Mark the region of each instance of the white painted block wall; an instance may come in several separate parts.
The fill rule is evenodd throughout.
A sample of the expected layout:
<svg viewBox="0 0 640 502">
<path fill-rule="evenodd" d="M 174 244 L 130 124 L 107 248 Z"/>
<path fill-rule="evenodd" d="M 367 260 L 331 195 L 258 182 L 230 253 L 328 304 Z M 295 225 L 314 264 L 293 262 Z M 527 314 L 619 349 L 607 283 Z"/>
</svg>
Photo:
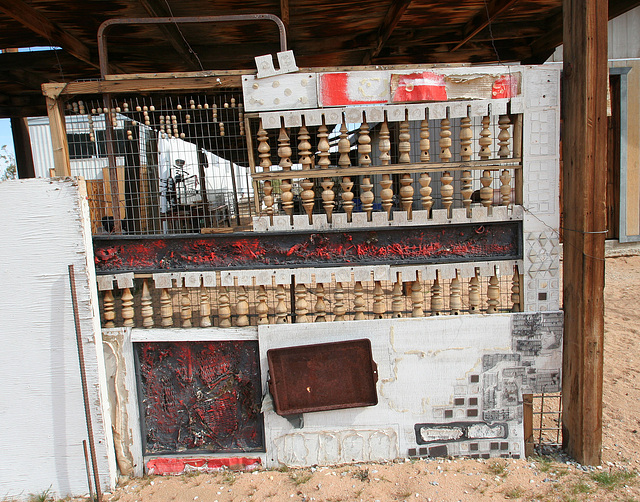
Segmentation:
<svg viewBox="0 0 640 502">
<path fill-rule="evenodd" d="M 0 241 L 0 380 L 0 440 L 4 460 L 0 463 L 0 498 L 27 498 L 30 493 L 40 493 L 48 489 L 58 497 L 88 493 L 82 442 L 87 436 L 68 270 L 68 265 L 74 265 L 94 432 L 103 491 L 111 489 L 117 480 L 111 433 L 110 417 L 102 414 L 104 367 L 87 202 L 80 194 L 82 190 L 77 181 L 68 179 L 59 181 L 35 179 L 0 183 L 0 213 L 2 217 L 2 237 Z"/>
</svg>

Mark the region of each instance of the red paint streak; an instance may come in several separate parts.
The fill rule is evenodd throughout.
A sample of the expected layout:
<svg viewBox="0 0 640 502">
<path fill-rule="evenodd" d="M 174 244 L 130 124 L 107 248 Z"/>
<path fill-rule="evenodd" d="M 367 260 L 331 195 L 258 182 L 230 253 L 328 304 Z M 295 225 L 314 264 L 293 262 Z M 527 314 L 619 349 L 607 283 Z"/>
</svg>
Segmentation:
<svg viewBox="0 0 640 502">
<path fill-rule="evenodd" d="M 398 80 L 398 86 L 393 95 L 392 101 L 396 102 L 419 101 L 444 101 L 448 100 L 445 84 L 444 76 L 431 72 L 426 71 L 419 73 L 415 73 L 404 75 L 394 75 Z"/>
<path fill-rule="evenodd" d="M 501 75 L 494 83 L 492 89 L 492 99 L 511 98 L 517 96 L 518 92 L 518 79 L 516 75 Z"/>
<path fill-rule="evenodd" d="M 349 90 L 350 79 L 352 86 L 355 82 L 356 77 L 352 76 L 348 73 L 329 73 L 321 76 L 321 83 L 320 88 L 322 102 L 323 106 L 332 106 L 351 105 L 364 104 L 387 103 L 388 99 L 377 99 L 373 98 L 367 99 L 359 99 L 355 96 L 350 95 Z"/>
<path fill-rule="evenodd" d="M 229 458 L 158 458 L 149 460 L 146 465 L 148 474 L 153 475 L 172 475 L 181 474 L 188 471 L 195 470 L 202 472 L 210 472 L 219 471 L 228 468 L 232 468 L 236 470 L 252 470 L 258 467 L 261 463 L 260 458 L 235 457 Z"/>
</svg>

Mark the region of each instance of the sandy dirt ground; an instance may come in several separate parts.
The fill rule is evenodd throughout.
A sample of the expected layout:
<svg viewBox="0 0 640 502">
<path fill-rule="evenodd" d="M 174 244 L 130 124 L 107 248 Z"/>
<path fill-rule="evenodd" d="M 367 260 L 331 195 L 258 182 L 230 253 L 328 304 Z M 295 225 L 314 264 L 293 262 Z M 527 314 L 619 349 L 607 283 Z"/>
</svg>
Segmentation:
<svg viewBox="0 0 640 502">
<path fill-rule="evenodd" d="M 640 501 L 640 480 L 636 475 L 640 467 L 640 390 L 638 342 L 640 338 L 640 256 L 607 258 L 605 300 L 606 304 L 603 433 L 603 464 L 596 467 L 582 467 L 561 454 L 518 460 L 488 460 L 450 459 L 409 461 L 405 460 L 384 464 L 362 464 L 304 469 L 259 470 L 251 472 L 189 473 L 174 477 L 148 477 L 124 481 L 116 491 L 105 496 L 105 500 L 112 502 L 151 502 L 308 501 L 431 501 L 448 502 L 482 500 L 570 501 Z"/>
</svg>

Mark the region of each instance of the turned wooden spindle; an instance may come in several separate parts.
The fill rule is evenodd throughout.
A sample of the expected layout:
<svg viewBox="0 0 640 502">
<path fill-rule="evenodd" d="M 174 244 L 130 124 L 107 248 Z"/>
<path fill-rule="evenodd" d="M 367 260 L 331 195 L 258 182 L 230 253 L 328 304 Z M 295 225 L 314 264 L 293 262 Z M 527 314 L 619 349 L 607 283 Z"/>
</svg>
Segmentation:
<svg viewBox="0 0 640 502">
<path fill-rule="evenodd" d="M 257 134 L 259 144 L 258 145 L 258 149 L 260 161 L 260 165 L 264 172 L 270 171 L 271 166 L 270 153 L 270 147 L 268 143 L 268 135 L 267 131 L 263 127 L 262 120 L 260 120 L 259 128 Z"/>
<path fill-rule="evenodd" d="M 354 312 L 355 310 L 354 320 L 364 320 L 365 316 L 364 314 L 366 303 L 364 297 L 364 290 L 361 282 L 357 281 L 354 286 Z"/>
<path fill-rule="evenodd" d="M 391 218 L 391 210 L 393 203 L 393 193 L 392 186 L 393 182 L 389 173 L 384 173 L 380 182 L 381 189 L 380 194 L 382 204 L 382 208 L 386 211 L 389 220 Z M 390 137 L 387 121 L 385 120 L 380 127 L 379 136 L 379 145 L 381 165 L 386 166 L 390 164 L 391 157 L 390 152 L 391 148 Z"/>
<path fill-rule="evenodd" d="M 452 154 L 450 148 L 452 146 L 450 121 L 447 117 L 441 120 L 440 139 L 439 143 L 440 149 L 440 162 L 448 162 L 452 159 Z"/>
<path fill-rule="evenodd" d="M 418 279 L 417 281 L 413 281 L 411 288 L 412 313 L 412 317 L 424 317 L 423 303 L 424 305 L 424 296 L 421 283 Z"/>
<path fill-rule="evenodd" d="M 483 117 L 482 122 L 482 129 L 480 133 L 479 143 L 480 147 L 478 154 L 481 160 L 488 160 L 491 155 L 491 148 L 492 143 L 490 127 L 490 121 L 491 119 L 489 115 Z"/>
<path fill-rule="evenodd" d="M 510 154 L 509 146 L 510 136 L 509 128 L 511 123 L 509 115 L 500 115 L 498 123 L 500 131 L 498 137 L 498 143 L 499 147 L 498 156 L 501 158 L 508 158 Z"/>
<path fill-rule="evenodd" d="M 267 302 L 268 298 L 266 290 L 264 286 L 259 286 L 257 295 L 258 303 L 256 307 L 256 313 L 258 317 L 257 324 L 260 325 L 264 325 L 269 324 L 268 314 L 269 310 Z"/>
<path fill-rule="evenodd" d="M 290 158 L 292 154 L 289 137 L 284 126 L 281 127 L 278 139 L 279 146 L 278 153 L 280 160 L 279 164 L 283 171 L 291 171 L 292 162 Z M 281 198 L 283 209 L 290 218 L 293 219 L 294 197 L 292 190 L 293 185 L 290 179 L 281 180 Z"/>
<path fill-rule="evenodd" d="M 299 162 L 301 165 L 303 170 L 307 170 L 311 169 L 312 161 L 311 155 L 312 155 L 311 149 L 311 145 L 309 141 L 310 137 L 309 133 L 306 127 L 304 125 L 300 127 L 298 134 L 299 143 L 298 146 L 298 152 Z"/>
<path fill-rule="evenodd" d="M 309 322 L 308 311 L 307 291 L 305 284 L 296 284 L 295 289 L 295 305 L 296 323 L 304 323 Z"/>
<path fill-rule="evenodd" d="M 373 293 L 373 311 L 375 319 L 383 319 L 386 312 L 386 309 L 384 301 L 384 293 L 380 281 L 375 281 Z"/>
<path fill-rule="evenodd" d="M 479 313 L 481 305 L 480 286 L 478 274 L 477 269 L 474 276 L 469 280 L 468 290 L 469 294 L 469 312 L 472 314 Z"/>
<path fill-rule="evenodd" d="M 393 286 L 392 293 L 392 310 L 394 318 L 399 318 L 403 317 L 404 303 L 402 288 L 402 283 L 399 276 Z"/>
<path fill-rule="evenodd" d="M 244 286 L 239 286 L 238 289 L 236 301 L 236 326 L 240 327 L 249 326 L 249 316 L 248 318 L 249 308 L 248 295 Z"/>
<path fill-rule="evenodd" d="M 441 192 L 441 201 L 443 206 L 447 212 L 447 217 L 451 217 L 451 207 L 453 203 L 453 197 L 454 189 L 452 184 L 453 178 L 449 171 L 444 171 L 442 174 L 440 179 L 441 183 L 440 194 Z"/>
<path fill-rule="evenodd" d="M 288 312 L 287 307 L 285 302 L 286 296 L 285 289 L 283 285 L 278 285 L 276 288 L 276 295 L 277 302 L 275 311 L 276 315 L 276 324 L 284 324 L 288 323 L 288 318 L 287 320 Z"/>
<path fill-rule="evenodd" d="M 211 312 L 210 297 L 208 289 L 201 283 L 199 294 L 200 300 L 200 327 L 209 327 L 212 325 L 211 318 Z"/>
<path fill-rule="evenodd" d="M 312 215 L 315 202 L 314 182 L 309 179 L 305 179 L 299 184 L 303 190 L 300 195 L 304 209 L 308 216 L 310 226 L 313 222 L 313 218 Z"/>
<path fill-rule="evenodd" d="M 449 300 L 451 315 L 459 315 L 462 308 L 462 287 L 459 278 L 457 270 L 454 278 L 450 281 L 450 291 Z"/>
<path fill-rule="evenodd" d="M 400 180 L 401 186 L 399 193 L 403 210 L 407 212 L 407 219 L 410 220 L 412 219 L 412 210 L 414 190 L 413 185 L 413 179 L 411 174 L 405 172 Z"/>
<path fill-rule="evenodd" d="M 244 106 L 242 103 L 238 105 L 239 112 L 238 110 L 239 130 L 239 135 L 244 137 L 245 133 L 244 112 Z"/>
<path fill-rule="evenodd" d="M 351 149 L 351 145 L 348 136 L 348 130 L 345 122 L 343 118 L 340 130 L 340 138 L 338 142 L 338 151 L 340 154 L 338 165 L 343 168 L 351 166 L 350 156 L 349 155 Z"/>
<path fill-rule="evenodd" d="M 370 133 L 369 132 L 370 128 L 365 119 L 361 125 L 358 138 L 358 143 L 359 165 L 363 167 L 367 167 L 371 165 L 371 161 L 370 154 L 372 150 L 371 143 Z"/>
<path fill-rule="evenodd" d="M 352 191 L 354 184 L 350 177 L 343 177 L 341 183 L 342 193 L 341 195 L 343 203 L 342 204 L 344 212 L 347 214 L 347 221 L 350 222 L 352 221 L 352 213 L 354 205 L 353 199 L 354 195 Z"/>
<path fill-rule="evenodd" d="M 409 122 L 406 120 L 399 123 L 398 149 L 399 155 L 398 159 L 398 163 L 411 163 L 410 153 L 411 149 L 410 139 L 411 141 Z"/>
<path fill-rule="evenodd" d="M 499 281 L 497 277 L 495 269 L 494 268 L 494 273 L 489 280 L 489 283 L 487 289 L 487 302 L 488 306 L 487 311 L 488 314 L 492 314 L 497 313 L 497 308 L 499 304 L 500 294 Z"/>
<path fill-rule="evenodd" d="M 281 180 L 280 186 L 281 192 L 281 198 L 282 206 L 286 214 L 293 220 L 294 199 L 294 195 L 292 191 L 293 186 L 290 179 Z"/>
<path fill-rule="evenodd" d="M 334 315 L 334 321 L 345 321 L 346 308 L 344 302 L 344 290 L 341 282 L 337 282 L 334 291 L 334 307 L 333 311 Z"/>
<path fill-rule="evenodd" d="M 182 323 L 182 328 L 192 328 L 192 304 L 189 290 L 187 287 L 183 286 L 181 293 L 180 312 Z"/>
<path fill-rule="evenodd" d="M 371 216 L 373 209 L 373 204 L 375 197 L 372 191 L 373 185 L 370 180 L 369 176 L 364 176 L 362 182 L 360 186 L 361 192 L 360 197 L 361 201 L 362 209 L 367 215 L 367 220 L 371 222 Z"/>
<path fill-rule="evenodd" d="M 335 204 L 334 200 L 335 198 L 335 194 L 333 190 L 334 183 L 331 178 L 324 178 L 321 184 L 323 189 L 322 193 L 323 207 L 327 215 L 327 219 L 328 223 L 332 223 L 332 215 Z"/>
<path fill-rule="evenodd" d="M 172 300 L 171 295 L 168 288 L 163 288 L 161 292 L 160 302 L 161 308 L 160 310 L 161 314 L 161 323 L 162 327 L 173 327 L 173 311 Z"/>
<path fill-rule="evenodd" d="M 462 203 L 466 210 L 467 217 L 471 217 L 471 209 L 473 189 L 473 181 L 472 172 L 469 170 L 463 170 L 461 174 L 461 187 Z"/>
<path fill-rule="evenodd" d="M 317 164 L 320 169 L 326 169 L 330 166 L 330 162 L 329 155 L 330 145 L 328 141 L 328 129 L 325 124 L 324 115 L 323 117 L 322 125 L 318 129 L 318 156 L 319 158 Z"/>
<path fill-rule="evenodd" d="M 493 197 L 493 189 L 491 186 L 493 180 L 492 178 L 491 171 L 487 170 L 484 170 L 480 179 L 482 186 L 480 190 L 480 197 L 482 205 L 489 211 L 492 205 Z"/>
<path fill-rule="evenodd" d="M 316 286 L 316 292 L 315 290 L 316 298 L 316 302 L 314 308 L 316 315 L 315 322 L 326 322 L 326 301 L 324 300 L 325 292 L 323 284 L 319 283 Z"/>
<path fill-rule="evenodd" d="M 420 152 L 421 150 L 420 161 L 423 162 L 430 162 L 430 142 L 429 121 L 425 119 L 421 121 L 420 134 Z"/>
<path fill-rule="evenodd" d="M 433 199 L 431 195 L 433 189 L 430 184 L 432 180 L 431 176 L 427 173 L 422 173 L 419 179 L 419 182 L 421 186 L 420 191 L 422 208 L 427 211 L 429 216 L 430 216 L 431 207 L 433 206 Z"/>
<path fill-rule="evenodd" d="M 436 269 L 436 276 L 432 285 L 431 290 L 431 316 L 440 316 L 444 307 L 444 299 L 442 293 L 442 288 L 439 281 L 439 273 Z"/>
<path fill-rule="evenodd" d="M 517 264 L 514 268 L 514 273 L 512 278 L 511 297 L 511 301 L 513 305 L 511 311 L 514 312 L 522 312 L 522 306 L 521 287 L 519 270 Z"/>
<path fill-rule="evenodd" d="M 219 327 L 223 328 L 227 328 L 231 327 L 231 309 L 229 296 L 228 291 L 226 287 L 221 287 L 218 297 L 218 301 L 219 305 L 218 310 L 219 323 Z"/>
<path fill-rule="evenodd" d="M 271 181 L 268 180 L 264 182 L 263 189 L 264 194 L 263 201 L 266 207 L 266 213 L 270 220 L 270 224 L 273 225 L 273 221 L 274 209 L 273 207 L 274 203 L 274 198 L 272 194 L 273 189 Z"/>
<path fill-rule="evenodd" d="M 461 151 L 460 153 L 462 161 L 470 161 L 473 153 L 471 145 L 472 143 L 473 133 L 471 129 L 471 118 L 467 116 L 461 119 L 460 132 L 460 137 Z"/>
<path fill-rule="evenodd" d="M 508 206 L 511 201 L 511 193 L 512 189 L 510 184 L 512 177 L 508 169 L 504 169 L 500 176 L 501 185 L 500 189 L 501 199 L 501 206 Z"/>
<path fill-rule="evenodd" d="M 128 327 L 134 327 L 134 314 L 135 316 L 134 307 L 133 296 L 129 288 L 124 288 L 122 294 L 121 300 L 122 306 L 122 310 L 123 326 Z"/>
<path fill-rule="evenodd" d="M 105 290 L 103 297 L 103 312 L 105 323 L 105 328 L 111 328 L 115 327 L 115 322 L 114 324 L 115 316 L 115 302 L 112 290 Z"/>
</svg>

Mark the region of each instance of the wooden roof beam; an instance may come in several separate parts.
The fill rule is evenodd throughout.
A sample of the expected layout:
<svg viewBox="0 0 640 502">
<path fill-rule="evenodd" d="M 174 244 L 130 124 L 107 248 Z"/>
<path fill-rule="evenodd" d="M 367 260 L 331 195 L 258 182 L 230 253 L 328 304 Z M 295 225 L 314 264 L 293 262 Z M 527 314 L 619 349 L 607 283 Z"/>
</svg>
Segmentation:
<svg viewBox="0 0 640 502">
<path fill-rule="evenodd" d="M 53 45 L 61 46 L 66 52 L 96 68 L 99 66 L 91 60 L 90 50 L 85 44 L 69 33 L 51 21 L 43 14 L 21 0 L 0 0 L 0 11 L 11 17 L 35 33 L 47 39 Z"/>
<path fill-rule="evenodd" d="M 411 3 L 411 0 L 399 0 L 392 2 L 383 22 L 378 31 L 378 36 L 375 42 L 375 46 L 371 50 L 367 52 L 363 60 L 364 65 L 370 64 L 373 59 L 378 55 L 389 38 L 403 15 Z"/>
<path fill-rule="evenodd" d="M 201 70 L 203 69 L 198 59 L 188 46 L 176 25 L 164 24 L 157 24 L 158 28 L 163 32 L 167 40 L 178 54 L 195 70 Z M 168 11 L 165 5 L 157 0 L 139 0 L 139 2 L 151 17 L 173 17 L 172 13 Z"/>
<path fill-rule="evenodd" d="M 518 0 L 491 0 L 489 4 L 482 8 L 476 14 L 465 26 L 463 33 L 465 33 L 464 38 L 451 49 L 451 52 L 456 51 L 488 26 L 496 18 L 501 14 L 513 6 Z"/>
</svg>

